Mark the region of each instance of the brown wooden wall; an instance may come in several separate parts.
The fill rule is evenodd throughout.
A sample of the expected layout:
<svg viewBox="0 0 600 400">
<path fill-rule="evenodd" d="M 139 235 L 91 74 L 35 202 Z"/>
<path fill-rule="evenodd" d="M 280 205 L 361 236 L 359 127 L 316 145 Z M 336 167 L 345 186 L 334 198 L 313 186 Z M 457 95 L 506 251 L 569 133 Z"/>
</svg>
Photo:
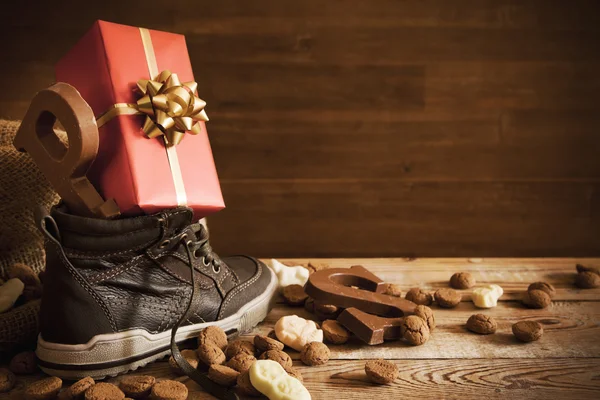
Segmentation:
<svg viewBox="0 0 600 400">
<path fill-rule="evenodd" d="M 209 131 L 228 209 L 210 219 L 214 247 L 225 253 L 246 252 L 261 256 L 517 256 L 600 255 L 600 2 L 595 0 L 416 0 L 321 0 L 113 1 L 21 1 L 3 4 L 1 32 L 3 54 L 0 60 L 0 117 L 21 118 L 33 93 L 53 82 L 53 64 L 98 19 L 185 33 L 201 96 L 208 101 Z"/>
</svg>

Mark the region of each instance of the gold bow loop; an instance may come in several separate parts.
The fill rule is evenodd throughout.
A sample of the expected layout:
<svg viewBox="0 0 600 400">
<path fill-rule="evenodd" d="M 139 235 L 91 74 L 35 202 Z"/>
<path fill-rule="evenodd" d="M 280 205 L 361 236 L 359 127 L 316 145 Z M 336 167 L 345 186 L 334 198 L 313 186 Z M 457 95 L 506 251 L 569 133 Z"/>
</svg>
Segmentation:
<svg viewBox="0 0 600 400">
<path fill-rule="evenodd" d="M 193 81 L 181 83 L 176 73 L 164 70 L 154 80 L 140 79 L 137 83 L 137 87 L 143 96 L 137 102 L 137 110 L 147 116 L 142 129 L 148 138 L 154 138 L 165 134 L 167 146 L 175 146 L 179 144 L 187 131 L 194 135 L 201 132 L 201 125 L 199 121 L 209 121 L 208 117 L 204 109 L 207 103 L 195 95 L 197 83 Z"/>
</svg>

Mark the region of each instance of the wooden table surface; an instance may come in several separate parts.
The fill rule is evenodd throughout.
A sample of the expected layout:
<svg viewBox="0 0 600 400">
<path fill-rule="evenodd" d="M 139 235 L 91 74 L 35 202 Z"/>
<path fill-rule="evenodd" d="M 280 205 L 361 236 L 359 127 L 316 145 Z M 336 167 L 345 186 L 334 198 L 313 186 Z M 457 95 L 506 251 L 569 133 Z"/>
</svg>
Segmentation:
<svg viewBox="0 0 600 400">
<path fill-rule="evenodd" d="M 453 272 L 470 271 L 479 284 L 496 283 L 505 289 L 497 307 L 487 310 L 476 309 L 470 300 L 470 290 L 463 291 L 463 302 L 455 309 L 441 309 L 433 304 L 437 326 L 428 342 L 421 346 L 414 347 L 397 340 L 376 346 L 368 346 L 354 338 L 345 345 L 330 345 L 331 360 L 323 366 L 309 367 L 300 363 L 298 351 L 289 351 L 313 399 L 402 399 L 406 398 L 437 399 L 592 399 L 600 399 L 600 289 L 578 289 L 573 285 L 576 263 L 600 267 L 600 259 L 509 259 L 454 259 L 311 259 L 281 260 L 305 264 L 309 261 L 326 263 L 331 267 L 347 267 L 358 264 L 364 266 L 385 281 L 401 285 L 404 294 L 411 286 L 433 290 L 448 286 L 448 281 Z M 530 283 L 541 280 L 553 284 L 557 290 L 554 301 L 547 309 L 535 310 L 524 308 L 517 299 Z M 383 386 L 371 384 L 366 378 L 364 371 L 365 359 L 383 358 L 394 361 L 400 368 L 400 377 L 393 385 Z M 137 372 L 182 381 L 190 388 L 190 399 L 211 399 L 198 385 L 185 378 L 173 376 L 164 360 L 145 367 Z M 543 324 L 545 333 L 541 340 L 531 343 L 519 343 L 511 333 L 511 324 L 524 320 L 534 320 Z M 293 313 L 305 318 L 314 317 L 301 307 L 288 307 L 279 302 L 262 323 L 246 336 L 250 339 L 255 333 L 267 334 L 280 317 Z M 498 321 L 498 329 L 495 335 L 482 336 L 467 332 L 465 324 L 470 315 L 482 312 L 492 316 Z M 21 398 L 17 387 L 8 398 L 15 399 Z M 18 380 L 20 386 L 38 376 Z"/>
</svg>

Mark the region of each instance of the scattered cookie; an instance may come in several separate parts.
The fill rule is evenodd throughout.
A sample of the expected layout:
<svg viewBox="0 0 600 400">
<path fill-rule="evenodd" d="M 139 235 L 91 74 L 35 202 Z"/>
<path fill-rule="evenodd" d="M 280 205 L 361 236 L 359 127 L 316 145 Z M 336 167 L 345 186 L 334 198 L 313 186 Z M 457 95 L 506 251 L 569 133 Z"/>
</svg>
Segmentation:
<svg viewBox="0 0 600 400">
<path fill-rule="evenodd" d="M 49 377 L 37 381 L 30 384 L 26 389 L 24 395 L 27 400 L 49 400 L 55 398 L 61 389 L 62 387 L 62 380 L 57 377 Z M 86 396 L 86 400 L 96 400 L 95 398 L 89 399 Z"/>
<path fill-rule="evenodd" d="M 537 282 L 531 283 L 528 287 L 527 291 L 536 290 L 541 290 L 545 292 L 552 298 L 555 296 L 556 292 L 555 288 L 550 284 L 546 282 L 543 282 L 539 281 L 541 282 Z"/>
<path fill-rule="evenodd" d="M 248 396 L 254 397 L 258 397 L 262 395 L 257 389 L 252 386 L 250 379 L 249 370 L 239 374 L 236 380 L 237 385 L 242 393 Z"/>
<path fill-rule="evenodd" d="M 450 286 L 455 289 L 468 289 L 475 286 L 476 282 L 473 276 L 468 272 L 459 272 L 452 275 L 450 279 Z"/>
<path fill-rule="evenodd" d="M 16 381 L 16 377 L 14 373 L 9 370 L 5 368 L 0 368 L 0 393 L 2 393 L 10 391 L 15 385 Z"/>
<path fill-rule="evenodd" d="M 543 328 L 541 324 L 537 322 L 533 321 L 521 321 L 512 325 L 512 330 L 515 337 L 521 341 L 526 342 L 530 342 L 539 340 L 543 334 Z"/>
<path fill-rule="evenodd" d="M 156 381 L 155 377 L 151 376 L 143 375 L 129 375 L 122 378 L 119 383 L 119 388 L 124 392 L 127 397 L 134 399 L 139 399 L 146 398 L 151 392 L 151 390 Z"/>
<path fill-rule="evenodd" d="M 434 314 L 432 309 L 426 306 L 422 305 L 418 305 L 414 310 L 414 315 L 415 315 L 425 320 L 429 329 L 430 333 L 434 330 L 436 326 Z"/>
<path fill-rule="evenodd" d="M 401 297 L 402 294 L 400 285 L 394 284 L 389 283 L 386 287 L 385 291 L 381 292 L 384 294 L 389 295 L 396 297 Z"/>
<path fill-rule="evenodd" d="M 228 345 L 225 351 L 225 355 L 228 360 L 241 353 L 249 355 L 254 356 L 256 351 L 254 344 L 248 341 L 244 340 L 235 340 Z"/>
<path fill-rule="evenodd" d="M 154 384 L 151 391 L 150 399 L 155 400 L 186 400 L 188 397 L 188 390 L 186 386 L 182 383 L 177 381 L 171 380 L 163 380 Z"/>
<path fill-rule="evenodd" d="M 576 267 L 578 273 L 587 272 L 591 272 L 600 275 L 600 269 L 592 267 L 588 267 L 581 264 L 577 264 Z"/>
<path fill-rule="evenodd" d="M 185 350 L 181 350 L 181 354 L 194 369 L 198 368 L 199 359 L 197 351 L 186 349 Z M 172 372 L 178 375 L 184 375 L 184 373 L 174 359 L 173 356 L 170 356 L 169 361 L 169 366 Z M 211 346 L 212 348 L 216 348 L 216 346 Z M 223 362 L 224 360 L 224 354 L 223 356 Z"/>
<path fill-rule="evenodd" d="M 278 340 L 290 347 L 298 351 L 301 351 L 305 344 L 315 341 L 323 342 L 323 331 L 319 329 L 314 321 L 306 320 L 295 315 L 289 315 L 279 319 L 275 325 L 275 330 Z"/>
<path fill-rule="evenodd" d="M 311 366 L 322 365 L 328 362 L 330 355 L 330 351 L 328 347 L 324 344 L 320 342 L 313 342 L 306 344 L 301 352 L 300 357 L 301 361 L 305 364 Z"/>
<path fill-rule="evenodd" d="M 315 311 L 314 303 L 314 299 L 310 297 L 308 297 L 305 302 L 304 305 L 305 310 L 309 312 L 310 313 L 314 313 Z"/>
<path fill-rule="evenodd" d="M 86 391 L 91 387 L 95 385 L 94 379 L 90 377 L 85 377 L 74 383 L 68 388 L 62 391 L 58 397 L 62 400 L 75 400 L 82 399 Z"/>
<path fill-rule="evenodd" d="M 462 298 L 460 293 L 453 289 L 446 288 L 442 288 L 437 290 L 434 295 L 435 300 L 441 308 L 452 308 L 457 306 L 460 302 Z"/>
<path fill-rule="evenodd" d="M 540 290 L 528 290 L 523 294 L 522 303 L 530 308 L 538 309 L 542 309 L 548 307 L 551 303 L 551 298 L 549 294 L 544 291 Z"/>
<path fill-rule="evenodd" d="M 270 350 L 284 350 L 284 344 L 277 340 L 267 336 L 259 335 L 254 336 L 254 344 L 256 349 L 261 353 Z"/>
<path fill-rule="evenodd" d="M 277 362 L 282 365 L 283 369 L 292 367 L 293 363 L 291 358 L 286 352 L 279 350 L 268 350 L 262 354 L 259 358 L 261 360 L 271 360 Z"/>
<path fill-rule="evenodd" d="M 208 378 L 214 382 L 220 385 L 229 387 L 235 385 L 240 372 L 237 371 L 227 366 L 223 365 L 217 365 L 215 364 L 210 366 L 208 373 Z"/>
<path fill-rule="evenodd" d="M 330 343 L 335 344 L 342 344 L 347 342 L 350 336 L 350 332 L 336 320 L 325 320 L 322 324 L 324 339 Z"/>
<path fill-rule="evenodd" d="M 211 344 L 201 344 L 197 350 L 197 354 L 199 361 L 203 362 L 207 366 L 215 364 L 223 364 L 226 360 L 226 356 L 221 349 Z"/>
<path fill-rule="evenodd" d="M 198 339 L 199 345 L 204 344 L 212 344 L 220 349 L 224 351 L 228 343 L 226 334 L 223 329 L 217 326 L 209 326 L 200 332 Z"/>
<path fill-rule="evenodd" d="M 497 329 L 497 324 L 495 320 L 491 317 L 483 314 L 473 314 L 468 320 L 466 324 L 467 329 L 472 332 L 479 334 L 486 335 L 495 333 Z"/>
<path fill-rule="evenodd" d="M 472 300 L 475 306 L 479 308 L 489 308 L 496 307 L 499 299 L 503 294 L 503 289 L 498 285 L 494 284 L 490 284 L 485 286 L 474 289 L 472 293 Z"/>
<path fill-rule="evenodd" d="M 405 294 L 405 299 L 410 301 L 418 305 L 423 305 L 430 306 L 433 302 L 433 298 L 432 294 L 424 291 L 419 288 L 412 288 Z"/>
<path fill-rule="evenodd" d="M 335 319 L 341 312 L 340 308 L 334 305 L 328 304 L 324 304 L 314 301 L 314 313 L 318 318 L 322 320 L 329 319 Z"/>
<path fill-rule="evenodd" d="M 311 400 L 311 395 L 299 380 L 289 375 L 279 363 L 271 360 L 259 360 L 252 365 L 249 371 L 252 385 L 260 392 L 272 400 L 292 399 L 297 400 Z"/>
<path fill-rule="evenodd" d="M 282 295 L 286 303 L 291 306 L 302 306 L 305 302 L 309 296 L 304 292 L 303 286 L 296 284 L 285 286 L 282 291 Z"/>
<path fill-rule="evenodd" d="M 26 351 L 17 354 L 12 358 L 9 364 L 9 369 L 14 373 L 18 375 L 25 374 L 31 374 L 37 371 L 37 359 L 34 351 Z"/>
<path fill-rule="evenodd" d="M 395 381 L 399 376 L 399 369 L 396 364 L 386 360 L 380 359 L 376 360 L 370 360 L 366 362 L 365 367 L 365 372 L 368 378 L 373 382 L 379 384 L 389 384 Z"/>
<path fill-rule="evenodd" d="M 419 317 L 414 315 L 410 315 L 412 316 L 405 317 L 402 323 L 401 328 L 401 334 L 404 339 L 411 345 L 421 345 L 428 341 L 430 334 L 430 332 L 426 321 Z"/>
<path fill-rule="evenodd" d="M 575 284 L 577 287 L 585 289 L 596 288 L 600 286 L 600 275 L 593 272 L 585 271 L 577 274 L 576 281 L 575 279 Z"/>
<path fill-rule="evenodd" d="M 297 379 L 302 383 L 303 383 L 303 377 L 299 370 L 296 369 L 292 367 L 288 368 L 284 368 L 288 375 Z"/>
<path fill-rule="evenodd" d="M 239 353 L 228 361 L 226 365 L 231 368 L 239 372 L 244 372 L 248 370 L 252 364 L 256 361 L 256 357 L 243 353 Z"/>
</svg>

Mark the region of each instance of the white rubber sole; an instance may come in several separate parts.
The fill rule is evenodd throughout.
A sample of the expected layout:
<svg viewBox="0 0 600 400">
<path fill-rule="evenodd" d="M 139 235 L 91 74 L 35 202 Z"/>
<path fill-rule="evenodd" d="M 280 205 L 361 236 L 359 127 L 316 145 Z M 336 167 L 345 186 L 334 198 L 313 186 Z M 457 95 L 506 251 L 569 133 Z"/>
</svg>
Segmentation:
<svg viewBox="0 0 600 400">
<path fill-rule="evenodd" d="M 40 368 L 47 374 L 66 379 L 78 379 L 89 376 L 95 379 L 101 379 L 108 376 L 113 376 L 140 368 L 151 362 L 161 359 L 170 354 L 171 330 L 153 335 L 142 328 L 117 333 L 97 335 L 85 344 L 69 345 L 47 342 L 39 335 L 36 354 L 40 362 Z M 178 343 L 196 337 L 200 331 L 208 326 L 215 325 L 220 327 L 226 332 L 232 331 L 238 333 L 247 332 L 264 320 L 270 310 L 278 285 L 276 277 L 269 267 L 264 270 L 271 274 L 271 281 L 265 292 L 245 305 L 236 313 L 222 320 L 194 325 L 184 326 L 178 330 L 176 338 Z"/>
</svg>

